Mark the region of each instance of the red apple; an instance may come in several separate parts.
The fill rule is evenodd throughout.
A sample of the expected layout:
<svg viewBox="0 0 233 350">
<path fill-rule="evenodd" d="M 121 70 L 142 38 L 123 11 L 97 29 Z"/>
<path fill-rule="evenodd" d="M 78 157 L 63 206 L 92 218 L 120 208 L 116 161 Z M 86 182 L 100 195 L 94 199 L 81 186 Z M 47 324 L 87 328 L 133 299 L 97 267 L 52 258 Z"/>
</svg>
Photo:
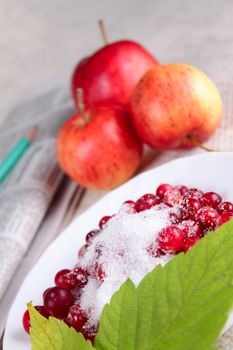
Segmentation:
<svg viewBox="0 0 233 350">
<path fill-rule="evenodd" d="M 142 141 L 154 148 L 160 150 L 191 147 L 206 140 L 215 130 L 219 126 L 222 113 L 222 102 L 221 97 L 217 88 L 211 80 L 202 72 L 194 67 L 182 64 L 169 64 L 167 65 L 159 65 L 148 71 L 140 80 L 134 91 L 132 99 L 132 120 L 136 130 Z"/>
<path fill-rule="evenodd" d="M 77 88 L 82 88 L 84 92 L 86 106 L 90 107 L 105 104 L 118 104 L 129 110 L 132 92 L 142 75 L 149 69 L 158 64 L 158 61 L 147 51 L 140 45 L 131 41 L 119 41 L 114 43 L 107 45 L 95 53 L 78 64 L 73 73 L 71 81 L 71 89 L 74 100 L 77 106 L 77 98 L 76 94 Z"/>
<path fill-rule="evenodd" d="M 57 140 L 57 155 L 61 166 L 65 172 L 75 181 L 84 187 L 96 189 L 106 190 L 114 188 L 127 180 L 132 176 L 140 164 L 142 153 L 142 144 L 133 129 L 129 118 L 125 111 L 118 107 L 101 106 L 94 108 L 85 110 L 82 114 L 78 113 L 69 119 L 60 130 Z"/>
</svg>

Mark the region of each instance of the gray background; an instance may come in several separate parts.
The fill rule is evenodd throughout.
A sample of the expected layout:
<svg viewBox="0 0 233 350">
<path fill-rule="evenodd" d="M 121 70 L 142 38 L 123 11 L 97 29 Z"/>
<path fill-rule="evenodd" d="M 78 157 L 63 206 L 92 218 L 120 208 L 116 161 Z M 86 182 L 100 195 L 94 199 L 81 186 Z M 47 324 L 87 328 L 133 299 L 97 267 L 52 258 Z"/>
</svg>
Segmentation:
<svg viewBox="0 0 233 350">
<path fill-rule="evenodd" d="M 210 75 L 213 79 L 217 80 L 216 69 L 226 68 L 232 64 L 233 40 L 232 28 L 233 18 L 233 1 L 229 0 L 197 0 L 193 1 L 183 0 L 131 0 L 127 1 L 117 0 L 0 0 L 0 122 L 6 117 L 7 113 L 19 96 L 27 97 L 29 92 L 62 82 L 67 84 L 74 65 L 79 59 L 100 47 L 102 43 L 97 24 L 98 18 L 104 18 L 110 40 L 114 41 L 123 38 L 130 38 L 138 41 L 144 45 L 162 62 L 184 62 L 197 66 Z"/>
</svg>

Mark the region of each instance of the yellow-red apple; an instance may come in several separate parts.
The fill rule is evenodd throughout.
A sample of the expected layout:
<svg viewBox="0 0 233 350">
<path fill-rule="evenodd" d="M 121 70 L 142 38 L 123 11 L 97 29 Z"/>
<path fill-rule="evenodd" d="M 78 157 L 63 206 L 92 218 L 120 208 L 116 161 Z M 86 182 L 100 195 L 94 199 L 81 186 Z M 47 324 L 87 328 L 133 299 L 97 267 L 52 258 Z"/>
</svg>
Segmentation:
<svg viewBox="0 0 233 350">
<path fill-rule="evenodd" d="M 138 134 L 143 142 L 156 149 L 163 150 L 167 149 L 192 147 L 197 142 L 201 143 L 207 139 L 215 130 L 220 124 L 222 113 L 222 102 L 220 94 L 214 83 L 201 71 L 191 66 L 182 64 L 168 64 L 166 65 L 158 65 L 151 69 L 141 78 L 134 91 L 132 99 L 132 120 Z"/>
</svg>

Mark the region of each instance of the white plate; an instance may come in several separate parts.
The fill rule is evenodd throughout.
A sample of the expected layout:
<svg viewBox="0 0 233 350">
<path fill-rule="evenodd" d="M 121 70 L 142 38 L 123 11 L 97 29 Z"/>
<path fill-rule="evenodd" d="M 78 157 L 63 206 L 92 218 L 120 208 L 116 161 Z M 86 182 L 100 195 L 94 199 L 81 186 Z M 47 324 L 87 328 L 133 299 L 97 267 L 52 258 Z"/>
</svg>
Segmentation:
<svg viewBox="0 0 233 350">
<path fill-rule="evenodd" d="M 105 215 L 112 214 L 117 211 L 124 200 L 131 199 L 135 200 L 141 195 L 148 192 L 153 192 L 160 183 L 182 184 L 192 187 L 197 187 L 205 191 L 213 190 L 221 194 L 225 200 L 233 200 L 233 188 L 232 184 L 233 172 L 233 153 L 208 153 L 200 155 L 179 159 L 139 175 L 117 189 L 107 195 L 74 221 L 48 248 L 28 275 L 23 283 L 11 308 L 7 321 L 4 339 L 4 350 L 30 350 L 30 345 L 29 338 L 22 329 L 21 320 L 27 302 L 32 300 L 34 305 L 42 303 L 42 293 L 48 287 L 53 285 L 53 279 L 56 272 L 63 268 L 72 268 L 76 262 L 78 248 L 83 245 L 86 233 L 92 229 L 97 227 L 99 219 Z M 227 328 L 233 324 L 233 315 L 231 314 L 228 321 Z"/>
</svg>

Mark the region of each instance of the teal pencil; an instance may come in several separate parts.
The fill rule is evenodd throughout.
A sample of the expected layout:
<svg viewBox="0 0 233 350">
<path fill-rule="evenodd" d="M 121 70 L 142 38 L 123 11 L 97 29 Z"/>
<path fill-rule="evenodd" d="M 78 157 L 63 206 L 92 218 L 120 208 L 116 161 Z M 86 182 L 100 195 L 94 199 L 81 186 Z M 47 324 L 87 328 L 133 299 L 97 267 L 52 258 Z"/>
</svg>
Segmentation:
<svg viewBox="0 0 233 350">
<path fill-rule="evenodd" d="M 28 148 L 35 137 L 37 132 L 37 128 L 33 128 L 28 132 L 26 136 L 22 137 L 3 160 L 0 164 L 0 183 L 2 183 L 10 172 L 11 171 Z"/>
</svg>

